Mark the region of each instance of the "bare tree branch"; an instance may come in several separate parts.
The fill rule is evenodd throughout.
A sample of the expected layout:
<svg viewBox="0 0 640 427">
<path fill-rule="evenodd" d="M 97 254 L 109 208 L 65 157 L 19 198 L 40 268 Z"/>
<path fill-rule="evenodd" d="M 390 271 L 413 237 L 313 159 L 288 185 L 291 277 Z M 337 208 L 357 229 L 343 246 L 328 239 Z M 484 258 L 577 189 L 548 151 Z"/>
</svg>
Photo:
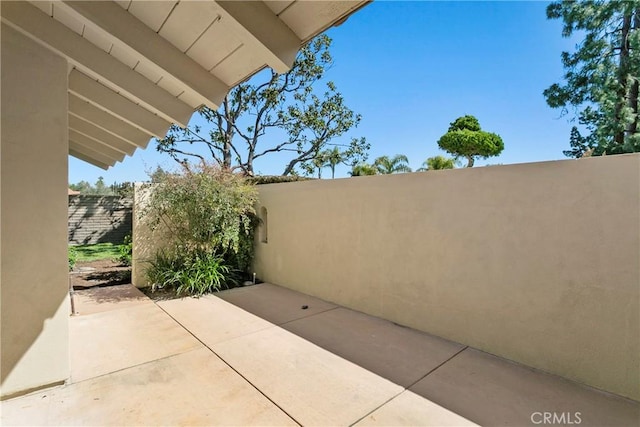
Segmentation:
<svg viewBox="0 0 640 427">
<path fill-rule="evenodd" d="M 358 124 L 361 118 L 344 105 L 344 100 L 333 83 L 323 81 L 324 72 L 333 64 L 329 53 L 330 39 L 325 35 L 321 35 L 304 46 L 298 54 L 291 69 L 285 73 L 279 74 L 272 70 L 258 75 L 266 80 L 255 83 L 251 81 L 240 84 L 229 92 L 217 111 L 202 107 L 199 112 L 207 122 L 208 129 L 202 134 L 200 127 L 193 126 L 184 131 L 184 136 L 174 128 L 158 149 L 168 153 L 176 160 L 182 155 L 196 154 L 177 146 L 184 144 L 205 145 L 210 157 L 226 168 L 243 171 L 247 174 L 253 174 L 255 160 L 272 153 L 283 152 L 291 155 L 284 173 L 291 173 L 296 165 L 310 161 L 321 152 L 323 148 Z M 354 155 L 361 156 L 366 144 L 362 142 L 353 150 L 354 145 L 343 144 L 333 143 L 349 148 L 344 152 L 347 157 Z M 323 93 L 316 92 L 318 84 L 326 85 Z M 278 137 L 277 141 L 267 140 L 273 131 Z M 283 132 L 288 135 L 284 140 L 277 132 Z M 199 160 L 203 155 L 196 155 Z"/>
</svg>

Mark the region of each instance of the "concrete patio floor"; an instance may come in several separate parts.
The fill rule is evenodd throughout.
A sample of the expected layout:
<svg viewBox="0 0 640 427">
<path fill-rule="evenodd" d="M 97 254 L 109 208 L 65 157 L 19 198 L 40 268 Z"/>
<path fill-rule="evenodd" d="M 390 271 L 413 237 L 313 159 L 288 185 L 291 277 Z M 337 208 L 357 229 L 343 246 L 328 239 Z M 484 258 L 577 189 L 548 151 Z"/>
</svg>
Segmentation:
<svg viewBox="0 0 640 427">
<path fill-rule="evenodd" d="M 76 292 L 76 314 L 70 321 L 71 378 L 68 384 L 0 402 L 2 425 L 434 425 L 536 425 L 545 412 L 564 414 L 565 421 L 587 426 L 635 426 L 640 424 L 640 404 L 521 366 L 482 352 L 270 284 L 262 284 L 203 297 L 154 302 L 129 285 Z"/>
</svg>

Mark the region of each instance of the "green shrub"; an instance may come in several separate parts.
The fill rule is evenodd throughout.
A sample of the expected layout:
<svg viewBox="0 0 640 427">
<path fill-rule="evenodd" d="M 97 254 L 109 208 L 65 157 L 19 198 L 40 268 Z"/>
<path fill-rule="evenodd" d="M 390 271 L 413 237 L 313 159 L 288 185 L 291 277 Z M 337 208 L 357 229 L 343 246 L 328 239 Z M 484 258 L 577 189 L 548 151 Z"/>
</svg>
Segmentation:
<svg viewBox="0 0 640 427">
<path fill-rule="evenodd" d="M 168 288 L 175 290 L 177 294 L 200 295 L 221 290 L 237 283 L 232 270 L 225 262 L 223 258 L 215 254 L 200 250 L 187 250 L 178 247 L 173 252 L 159 251 L 151 262 L 147 272 L 147 277 L 152 286 L 152 290 Z"/>
<path fill-rule="evenodd" d="M 68 246 L 68 261 L 69 271 L 73 270 L 77 261 L 78 255 L 76 248 L 72 246 Z"/>
<path fill-rule="evenodd" d="M 240 175 L 204 163 L 197 166 L 185 165 L 181 173 L 164 175 L 150 193 L 146 206 L 140 213 L 153 230 L 160 225 L 169 233 L 169 240 L 176 244 L 173 250 L 157 253 L 151 265 L 150 281 L 157 286 L 174 286 L 182 292 L 201 294 L 203 289 L 217 290 L 221 286 L 226 286 L 242 276 L 248 277 L 253 257 L 254 243 L 254 231 L 258 223 L 254 207 L 257 201 L 257 190 Z"/>
<path fill-rule="evenodd" d="M 124 237 L 123 243 L 118 247 L 119 253 L 118 259 L 122 265 L 131 266 L 132 260 L 132 238 L 130 234 L 129 234 Z"/>
<path fill-rule="evenodd" d="M 248 177 L 247 180 L 250 183 L 257 185 L 277 183 L 281 183 L 302 181 L 315 180 L 315 178 L 305 177 L 293 175 L 284 176 L 274 175 L 257 175 L 259 176 Z"/>
</svg>

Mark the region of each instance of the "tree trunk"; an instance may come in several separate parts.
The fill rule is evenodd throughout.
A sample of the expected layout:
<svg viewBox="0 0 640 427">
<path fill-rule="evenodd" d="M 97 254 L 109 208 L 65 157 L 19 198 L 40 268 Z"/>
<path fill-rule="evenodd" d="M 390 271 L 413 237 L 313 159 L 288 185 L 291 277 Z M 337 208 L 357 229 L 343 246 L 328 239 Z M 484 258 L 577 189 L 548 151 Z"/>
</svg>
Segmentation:
<svg viewBox="0 0 640 427">
<path fill-rule="evenodd" d="M 286 166 L 282 174 L 282 176 L 288 176 L 292 172 L 294 168 L 297 163 L 297 160 L 294 159 Z"/>
<path fill-rule="evenodd" d="M 250 144 L 249 149 L 247 154 L 247 158 L 244 169 L 245 173 L 250 176 L 254 176 L 253 161 L 254 161 L 255 151 L 255 147 L 257 143 L 257 137 L 254 136 L 254 138 L 252 144 Z"/>
<path fill-rule="evenodd" d="M 638 110 L 640 86 L 640 81 L 636 77 L 631 86 L 629 96 L 629 106 L 632 110 L 634 115 L 634 119 L 629 125 L 627 130 L 628 136 L 632 136 L 638 133 L 638 126 L 640 118 L 639 117 Z"/>
<path fill-rule="evenodd" d="M 250 176 L 254 176 L 253 159 L 253 157 L 249 158 L 245 164 L 245 167 L 243 168 L 246 175 Z"/>
<path fill-rule="evenodd" d="M 628 11 L 623 17 L 623 23 L 620 36 L 620 51 L 618 75 L 618 97 L 615 109 L 615 120 L 618 127 L 614 137 L 616 145 L 620 147 L 624 144 L 625 136 L 625 129 L 622 125 L 622 109 L 627 105 L 628 101 L 627 97 L 628 93 L 627 81 L 629 73 L 629 61 L 630 51 L 629 34 L 631 27 L 633 11 Z"/>
<path fill-rule="evenodd" d="M 229 110 L 228 94 L 223 101 L 223 108 L 224 120 L 226 123 L 226 129 L 224 129 L 224 142 L 222 151 L 223 157 L 223 169 L 231 169 L 231 144 L 233 139 L 234 133 L 232 123 L 233 118 L 232 114 Z M 221 132 L 223 128 L 222 115 L 217 116 L 218 127 Z"/>
<path fill-rule="evenodd" d="M 632 136 L 637 134 L 639 130 L 638 127 L 640 121 L 639 108 L 640 77 L 640 76 L 636 75 L 635 76 L 629 92 L 629 102 L 628 104 L 634 115 L 634 119 L 627 128 L 628 136 Z M 634 13 L 633 28 L 636 32 L 640 31 L 640 8 L 635 8 Z"/>
<path fill-rule="evenodd" d="M 307 160 L 312 160 L 307 158 L 304 156 L 308 156 L 311 151 L 312 150 L 309 150 L 298 157 L 294 159 L 293 159 L 288 163 L 283 172 L 281 175 L 283 176 L 287 176 L 291 174 L 294 170 L 296 165 L 302 161 L 301 158 L 305 158 Z"/>
<path fill-rule="evenodd" d="M 475 160 L 473 156 L 467 156 L 468 163 L 467 163 L 466 167 L 471 168 L 469 167 L 473 167 L 474 163 Z"/>
<path fill-rule="evenodd" d="M 230 169 L 231 167 L 231 146 L 228 137 L 227 137 L 224 144 L 223 151 L 223 165 L 224 169 Z"/>
</svg>

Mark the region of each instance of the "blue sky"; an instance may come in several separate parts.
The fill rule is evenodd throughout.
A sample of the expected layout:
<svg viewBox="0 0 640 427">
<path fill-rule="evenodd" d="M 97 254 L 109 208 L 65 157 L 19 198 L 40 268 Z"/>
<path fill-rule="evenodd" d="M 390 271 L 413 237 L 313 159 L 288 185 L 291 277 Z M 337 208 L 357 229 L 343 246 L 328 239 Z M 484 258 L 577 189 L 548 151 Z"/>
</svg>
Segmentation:
<svg viewBox="0 0 640 427">
<path fill-rule="evenodd" d="M 508 164 L 563 159 L 562 149 L 567 149 L 571 122 L 547 106 L 541 92 L 554 82 L 560 82 L 563 74 L 559 53 L 573 49 L 575 41 L 561 38 L 561 22 L 546 20 L 546 2 L 486 2 L 376 1 L 349 18 L 345 24 L 329 30 L 327 34 L 334 40 L 331 50 L 335 63 L 327 73 L 327 79 L 333 81 L 344 96 L 346 105 L 363 116 L 362 122 L 341 140 L 365 136 L 371 145 L 369 160 L 382 155 L 406 154 L 413 169 L 418 168 L 427 157 L 445 153 L 439 150 L 436 142 L 455 118 L 467 114 L 476 115 L 483 129 L 502 135 L 506 148 L 500 156 L 476 162 L 476 167 L 488 164 Z M 159 165 L 172 169 L 175 163 L 166 155 L 157 153 L 154 140 L 146 150 L 139 150 L 132 156 L 106 171 L 69 157 L 69 183 L 85 180 L 93 183 L 102 175 L 106 183 L 147 180 L 147 172 Z M 280 174 L 284 166 L 283 159 L 266 157 L 254 166 L 262 174 Z M 336 177 L 348 176 L 347 167 L 336 170 Z"/>
</svg>

